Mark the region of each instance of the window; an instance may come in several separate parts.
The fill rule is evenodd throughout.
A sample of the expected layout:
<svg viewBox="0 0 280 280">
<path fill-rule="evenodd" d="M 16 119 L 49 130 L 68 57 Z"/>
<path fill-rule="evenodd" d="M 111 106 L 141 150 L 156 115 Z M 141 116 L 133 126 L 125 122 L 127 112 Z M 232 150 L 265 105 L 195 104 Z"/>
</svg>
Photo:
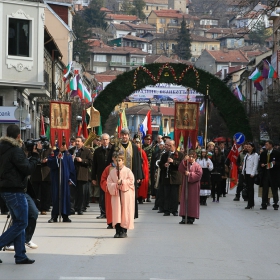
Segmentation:
<svg viewBox="0 0 280 280">
<path fill-rule="evenodd" d="M 124 56 L 112 55 L 111 62 L 113 62 L 121 64 L 126 64 L 126 56 Z"/>
<path fill-rule="evenodd" d="M 174 119 L 171 119 L 171 128 L 174 128 Z"/>
<path fill-rule="evenodd" d="M 168 126 L 167 125 L 168 119 L 164 119 L 164 127 Z"/>
<path fill-rule="evenodd" d="M 165 24 L 166 21 L 165 18 L 160 18 L 160 22 L 161 24 Z"/>
<path fill-rule="evenodd" d="M 3 106 L 3 96 L 0 96 L 0 106 Z"/>
<path fill-rule="evenodd" d="M 146 6 L 146 10 L 148 10 L 148 6 Z"/>
<path fill-rule="evenodd" d="M 30 41 L 31 37 L 30 34 L 31 22 L 28 20 L 9 18 L 9 32 L 8 51 L 8 55 L 30 57 Z"/>
<path fill-rule="evenodd" d="M 106 55 L 94 55 L 94 61 L 101 62 L 107 62 Z"/>
<path fill-rule="evenodd" d="M 163 28 L 159 28 L 159 32 L 162 33 L 164 32 L 164 29 Z"/>
<path fill-rule="evenodd" d="M 93 67 L 93 71 L 95 71 L 97 73 L 105 72 L 106 71 L 106 67 L 94 66 Z"/>
</svg>

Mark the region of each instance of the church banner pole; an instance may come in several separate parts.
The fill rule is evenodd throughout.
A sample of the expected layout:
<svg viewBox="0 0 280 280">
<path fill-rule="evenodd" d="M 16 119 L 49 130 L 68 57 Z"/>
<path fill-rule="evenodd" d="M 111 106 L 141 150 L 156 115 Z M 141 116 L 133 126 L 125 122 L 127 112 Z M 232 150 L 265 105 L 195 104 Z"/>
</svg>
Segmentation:
<svg viewBox="0 0 280 280">
<path fill-rule="evenodd" d="M 188 177 L 189 176 L 185 175 L 185 224 L 187 224 L 188 206 Z M 187 158 L 186 163 L 187 171 L 189 171 L 188 164 L 188 159 L 189 153 L 188 142 L 189 144 L 190 135 L 188 136 L 187 145 Z"/>
<path fill-rule="evenodd" d="M 59 158 L 59 222 L 61 222 L 62 210 L 62 200 L 61 202 L 62 196 L 61 197 L 62 190 L 61 186 L 62 180 L 62 160 L 63 159 Z"/>
<path fill-rule="evenodd" d="M 204 144 L 205 148 L 207 147 L 207 143 L 208 131 L 208 122 L 209 106 L 209 85 L 207 85 L 207 90 L 205 100 L 205 127 L 204 140 Z"/>
</svg>

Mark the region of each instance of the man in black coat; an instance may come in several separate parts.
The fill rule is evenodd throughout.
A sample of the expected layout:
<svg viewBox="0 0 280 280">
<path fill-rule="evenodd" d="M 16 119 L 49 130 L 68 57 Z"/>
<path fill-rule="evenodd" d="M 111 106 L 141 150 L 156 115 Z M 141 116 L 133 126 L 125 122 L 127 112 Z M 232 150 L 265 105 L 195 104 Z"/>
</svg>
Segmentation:
<svg viewBox="0 0 280 280">
<path fill-rule="evenodd" d="M 91 173 L 92 181 L 93 185 L 95 185 L 99 186 L 100 195 L 99 198 L 99 202 L 100 214 L 101 215 L 96 218 L 99 219 L 106 218 L 105 199 L 105 193 L 100 186 L 100 183 L 102 174 L 105 169 L 112 161 L 112 156 L 114 151 L 114 147 L 110 143 L 110 139 L 109 134 L 105 133 L 101 135 L 101 147 L 99 147 L 94 151 L 92 168 L 92 175 Z"/>
<path fill-rule="evenodd" d="M 5 202 L 12 217 L 13 222 L 11 227 L 0 236 L 0 251 L 5 246 L 13 242 L 15 250 L 15 264 L 31 264 L 35 262 L 34 260 L 30 260 L 26 255 L 25 244 L 25 230 L 28 224 L 28 206 L 25 194 L 27 187 L 27 176 L 32 174 L 36 167 L 39 160 L 39 156 L 37 148 L 41 150 L 42 146 L 39 142 L 36 148 L 34 145 L 30 158 L 27 160 L 25 153 L 21 148 L 20 137 L 20 128 L 16 125 L 9 125 L 7 128 L 7 136 L 0 139 L 0 195 Z"/>
<path fill-rule="evenodd" d="M 184 155 L 176 150 L 175 141 L 173 140 L 166 140 L 166 145 L 169 146 L 169 151 L 163 154 L 159 163 L 161 170 L 164 175 L 162 179 L 162 183 L 164 190 L 164 216 L 170 216 L 171 212 L 174 216 L 178 216 L 178 211 L 179 191 L 179 187 L 182 182 L 182 176 L 178 170 L 179 165 L 183 159 Z"/>
<path fill-rule="evenodd" d="M 263 188 L 262 197 L 262 204 L 261 210 L 267 210 L 268 194 L 269 187 L 271 187 L 274 202 L 273 206 L 274 210 L 278 210 L 279 206 L 278 203 L 279 199 L 278 192 L 279 181 L 280 163 L 280 152 L 273 149 L 273 142 L 269 139 L 265 144 L 266 150 L 260 154 L 260 168 L 261 166 L 260 174 L 261 182 L 260 186 Z"/>
</svg>

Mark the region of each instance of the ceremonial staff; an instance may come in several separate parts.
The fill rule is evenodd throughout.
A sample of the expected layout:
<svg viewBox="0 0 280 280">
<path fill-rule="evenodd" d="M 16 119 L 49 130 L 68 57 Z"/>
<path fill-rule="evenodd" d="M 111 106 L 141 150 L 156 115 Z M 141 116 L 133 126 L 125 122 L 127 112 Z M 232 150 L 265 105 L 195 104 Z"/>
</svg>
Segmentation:
<svg viewBox="0 0 280 280">
<path fill-rule="evenodd" d="M 205 98 L 205 125 L 204 142 L 204 146 L 207 147 L 207 143 L 208 131 L 208 122 L 209 106 L 209 85 L 207 85 L 207 90 Z"/>
<path fill-rule="evenodd" d="M 187 224 L 187 216 L 188 212 L 187 214 L 188 202 L 188 175 L 185 175 L 185 224 Z M 186 156 L 187 156 L 186 164 L 187 172 L 189 171 L 189 166 L 188 161 L 189 151 L 188 147 L 189 139 L 190 138 L 188 135 L 187 148 L 187 152 Z"/>
</svg>

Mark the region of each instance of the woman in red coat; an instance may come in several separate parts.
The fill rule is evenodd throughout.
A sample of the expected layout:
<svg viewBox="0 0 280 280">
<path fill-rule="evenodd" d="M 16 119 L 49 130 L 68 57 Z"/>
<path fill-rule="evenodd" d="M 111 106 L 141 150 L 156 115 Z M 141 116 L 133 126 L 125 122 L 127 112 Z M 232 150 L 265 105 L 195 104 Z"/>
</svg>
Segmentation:
<svg viewBox="0 0 280 280">
<path fill-rule="evenodd" d="M 137 197 L 139 204 L 143 204 L 143 200 L 147 198 L 147 194 L 149 181 L 149 172 L 148 159 L 146 153 L 141 147 L 140 139 L 138 138 L 136 138 L 135 143 L 136 144 L 141 155 L 142 162 L 143 180 L 142 178 L 140 186 L 138 189 L 138 195 Z"/>
</svg>

